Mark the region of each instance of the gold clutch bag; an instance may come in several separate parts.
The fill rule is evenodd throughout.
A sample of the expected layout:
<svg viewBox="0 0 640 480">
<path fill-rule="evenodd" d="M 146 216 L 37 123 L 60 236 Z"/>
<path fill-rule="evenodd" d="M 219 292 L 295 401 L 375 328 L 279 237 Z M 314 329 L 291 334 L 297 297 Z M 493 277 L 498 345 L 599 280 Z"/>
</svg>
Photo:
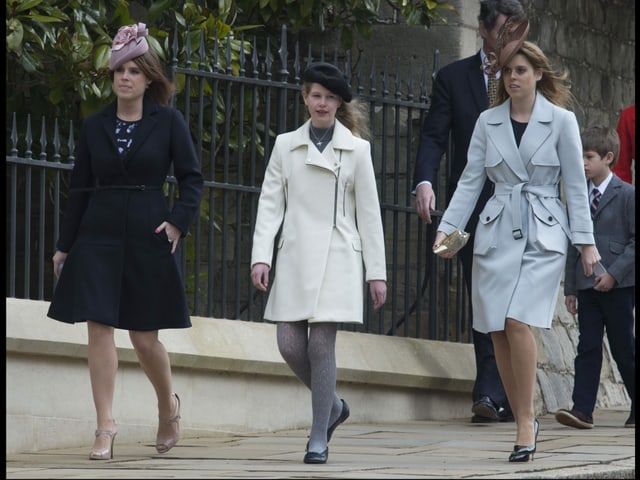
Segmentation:
<svg viewBox="0 0 640 480">
<path fill-rule="evenodd" d="M 462 248 L 465 246 L 469 238 L 470 234 L 461 230 L 457 230 L 445 237 L 438 247 L 434 248 L 433 251 L 436 255 L 444 252 L 450 252 L 454 254 L 458 252 Z"/>
</svg>

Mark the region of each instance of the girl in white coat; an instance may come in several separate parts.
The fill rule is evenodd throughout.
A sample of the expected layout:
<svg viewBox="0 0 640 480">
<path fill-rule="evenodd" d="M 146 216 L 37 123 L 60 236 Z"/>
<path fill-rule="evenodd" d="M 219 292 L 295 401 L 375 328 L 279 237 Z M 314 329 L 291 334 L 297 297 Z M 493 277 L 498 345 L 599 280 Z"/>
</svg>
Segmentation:
<svg viewBox="0 0 640 480">
<path fill-rule="evenodd" d="M 363 138 L 368 134 L 366 115 L 353 99 L 350 88 L 342 72 L 331 63 L 317 62 L 309 65 L 303 75 L 302 96 L 310 117 L 298 130 L 278 135 L 265 174 L 260 196 L 252 247 L 251 274 L 252 283 L 258 290 L 267 291 L 276 237 L 282 226 L 277 248 L 277 267 L 265 311 L 265 319 L 276 322 L 278 348 L 284 359 L 295 374 L 311 391 L 313 420 L 304 463 L 325 464 L 328 457 L 328 443 L 335 428 L 349 416 L 349 406 L 336 394 L 336 371 L 335 342 L 339 323 L 363 323 L 363 279 L 367 280 L 374 309 L 381 307 L 386 302 L 386 266 L 383 230 L 376 184 L 369 142 Z"/>
<path fill-rule="evenodd" d="M 569 243 L 582 248 L 582 259 L 585 275 L 590 276 L 600 257 L 595 245 L 585 184 L 580 133 L 575 115 L 564 108 L 572 98 L 562 76 L 554 73 L 546 56 L 537 46 L 522 37 L 503 43 L 494 69 L 501 69 L 497 106 L 482 113 L 477 121 L 468 152 L 468 162 L 439 226 L 434 242 L 435 249 L 449 233 L 465 227 L 470 213 L 468 205 L 475 202 L 487 177 L 494 183 L 494 193 L 480 215 L 473 250 L 472 298 L 475 330 L 491 334 L 498 368 L 517 426 L 515 446 L 509 457 L 510 462 L 533 461 L 539 425 L 534 412 L 537 344 L 530 327 L 550 328 L 554 313 Z M 559 197 L 561 179 L 567 207 Z M 441 253 L 444 258 L 451 258 L 451 253 Z M 513 32 L 506 23 L 504 32 Z"/>
</svg>

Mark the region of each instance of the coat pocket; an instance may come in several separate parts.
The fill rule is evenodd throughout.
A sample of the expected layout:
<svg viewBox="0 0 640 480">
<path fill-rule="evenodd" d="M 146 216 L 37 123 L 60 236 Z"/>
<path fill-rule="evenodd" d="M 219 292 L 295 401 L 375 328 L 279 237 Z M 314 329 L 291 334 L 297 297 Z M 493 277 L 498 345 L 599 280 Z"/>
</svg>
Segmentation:
<svg viewBox="0 0 640 480">
<path fill-rule="evenodd" d="M 490 199 L 485 206 L 479 216 L 479 221 L 476 229 L 473 250 L 474 254 L 481 255 L 486 255 L 492 249 L 497 248 L 499 231 L 497 219 L 500 217 L 504 209 L 504 204 L 496 200 Z"/>
<path fill-rule="evenodd" d="M 554 251 L 560 253 L 565 254 L 567 250 L 569 240 L 561 224 L 555 216 L 548 210 L 540 205 L 534 205 L 533 212 L 535 229 L 533 242 L 537 244 L 542 249 L 548 251 Z"/>
</svg>

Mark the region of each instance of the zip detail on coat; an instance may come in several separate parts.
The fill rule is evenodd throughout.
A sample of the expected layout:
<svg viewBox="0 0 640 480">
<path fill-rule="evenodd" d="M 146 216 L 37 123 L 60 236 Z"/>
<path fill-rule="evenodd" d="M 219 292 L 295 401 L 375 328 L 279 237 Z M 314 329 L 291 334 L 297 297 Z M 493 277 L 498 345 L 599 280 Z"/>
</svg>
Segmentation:
<svg viewBox="0 0 640 480">
<path fill-rule="evenodd" d="M 348 186 L 349 185 L 346 181 L 344 186 L 343 193 L 343 216 L 346 216 L 346 198 Z"/>
<path fill-rule="evenodd" d="M 286 180 L 285 181 L 283 186 L 284 194 L 284 212 L 286 213 L 288 205 L 288 184 Z"/>
<path fill-rule="evenodd" d="M 334 202 L 333 223 L 333 228 L 336 228 L 337 210 L 337 203 L 339 180 L 340 168 L 338 168 L 335 178 L 334 198 Z"/>
<path fill-rule="evenodd" d="M 338 189 L 339 185 L 339 177 L 340 173 L 341 165 L 342 150 L 340 150 L 339 165 L 336 171 L 335 177 L 334 198 L 334 203 L 333 224 L 333 228 L 336 228 L 337 212 Z"/>
</svg>

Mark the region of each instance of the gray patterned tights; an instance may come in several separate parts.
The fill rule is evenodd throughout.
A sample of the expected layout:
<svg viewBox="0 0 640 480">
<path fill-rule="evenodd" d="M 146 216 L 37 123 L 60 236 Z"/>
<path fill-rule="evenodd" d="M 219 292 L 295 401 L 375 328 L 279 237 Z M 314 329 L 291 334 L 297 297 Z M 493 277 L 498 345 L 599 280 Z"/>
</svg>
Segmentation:
<svg viewBox="0 0 640 480">
<path fill-rule="evenodd" d="M 336 367 L 335 346 L 337 330 L 337 323 L 320 323 L 309 325 L 307 321 L 298 322 L 277 322 L 277 344 L 282 357 L 297 377 L 311 390 L 312 408 L 313 417 L 309 441 L 309 451 L 316 452 L 323 452 L 327 446 L 327 430 L 329 425 L 336 421 L 342 410 L 342 402 L 336 392 Z"/>
</svg>

